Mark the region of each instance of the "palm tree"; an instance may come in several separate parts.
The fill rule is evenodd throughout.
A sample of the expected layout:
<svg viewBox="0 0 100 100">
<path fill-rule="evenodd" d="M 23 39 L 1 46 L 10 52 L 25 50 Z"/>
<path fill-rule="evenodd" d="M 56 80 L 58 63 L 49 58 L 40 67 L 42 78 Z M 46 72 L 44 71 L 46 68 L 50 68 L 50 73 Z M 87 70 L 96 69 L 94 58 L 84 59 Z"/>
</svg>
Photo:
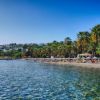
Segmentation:
<svg viewBox="0 0 100 100">
<path fill-rule="evenodd" d="M 72 51 L 71 51 L 73 56 L 76 57 L 77 55 L 78 50 L 77 49 L 77 41 L 73 41 L 72 44 Z"/>
<path fill-rule="evenodd" d="M 100 42 L 100 24 L 98 25 L 97 25 L 94 27 L 92 29 L 91 36 L 92 34 L 94 38 L 94 42 L 96 43 L 97 46 Z"/>
<path fill-rule="evenodd" d="M 90 42 L 91 46 L 90 44 L 92 52 L 92 53 L 95 57 L 97 47 L 99 47 L 100 43 L 99 45 L 100 41 L 100 24 L 98 25 L 96 25 L 96 26 L 92 28 L 91 33 L 91 38 Z"/>
<path fill-rule="evenodd" d="M 71 38 L 69 37 L 67 37 L 64 39 L 64 43 L 68 45 L 71 45 Z"/>
<path fill-rule="evenodd" d="M 78 36 L 77 44 L 79 51 L 79 53 L 87 52 L 88 46 L 89 46 L 90 34 L 89 32 L 79 32 L 77 36 Z"/>
</svg>

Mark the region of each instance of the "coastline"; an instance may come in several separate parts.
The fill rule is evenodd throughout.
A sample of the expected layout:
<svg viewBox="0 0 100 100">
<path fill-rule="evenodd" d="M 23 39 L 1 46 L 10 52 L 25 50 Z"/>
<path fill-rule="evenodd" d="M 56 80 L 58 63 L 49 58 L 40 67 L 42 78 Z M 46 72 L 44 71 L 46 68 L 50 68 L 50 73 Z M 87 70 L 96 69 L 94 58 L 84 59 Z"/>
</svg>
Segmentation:
<svg viewBox="0 0 100 100">
<path fill-rule="evenodd" d="M 53 58 L 55 59 L 47 58 L 28 58 L 25 60 L 31 60 L 35 62 L 39 62 L 47 64 L 51 64 L 62 65 L 66 65 L 78 67 L 91 68 L 100 68 L 100 61 L 97 63 L 86 62 L 86 63 L 77 62 L 76 59 L 72 59 L 74 60 L 70 62 L 69 60 L 68 62 L 68 58 Z"/>
<path fill-rule="evenodd" d="M 99 63 L 95 64 L 89 63 L 83 63 L 71 62 L 72 63 L 66 62 L 42 62 L 44 63 L 51 64 L 62 65 L 66 65 L 78 67 L 91 68 L 100 68 L 100 64 Z"/>
<path fill-rule="evenodd" d="M 36 62 L 40 62 L 46 64 L 50 64 L 61 65 L 65 65 L 78 67 L 91 68 L 99 68 L 100 70 L 100 61 L 97 63 L 85 62 L 87 63 L 82 63 L 74 61 L 70 62 L 69 61 L 65 61 L 66 59 L 67 58 L 53 58 L 55 59 L 47 58 L 23 58 L 20 60 L 30 60 Z M 17 60 L 15 59 L 0 59 L 1 60 Z M 67 59 L 67 60 L 68 60 L 69 59 Z"/>
</svg>

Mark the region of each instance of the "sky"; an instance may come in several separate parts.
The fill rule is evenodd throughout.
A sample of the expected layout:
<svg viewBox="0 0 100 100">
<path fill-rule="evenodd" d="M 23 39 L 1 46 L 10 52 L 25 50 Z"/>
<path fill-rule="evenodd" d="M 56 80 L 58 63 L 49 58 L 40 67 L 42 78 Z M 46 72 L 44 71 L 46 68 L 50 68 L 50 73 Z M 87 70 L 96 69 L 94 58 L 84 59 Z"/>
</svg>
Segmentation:
<svg viewBox="0 0 100 100">
<path fill-rule="evenodd" d="M 0 44 L 19 43 L 44 43 L 51 42 L 54 40 L 59 41 L 63 41 L 65 37 L 69 37 L 73 40 L 77 39 L 77 33 L 80 31 L 90 31 L 92 27 L 93 27 L 98 24 L 100 24 L 100 0 L 0 0 Z"/>
</svg>

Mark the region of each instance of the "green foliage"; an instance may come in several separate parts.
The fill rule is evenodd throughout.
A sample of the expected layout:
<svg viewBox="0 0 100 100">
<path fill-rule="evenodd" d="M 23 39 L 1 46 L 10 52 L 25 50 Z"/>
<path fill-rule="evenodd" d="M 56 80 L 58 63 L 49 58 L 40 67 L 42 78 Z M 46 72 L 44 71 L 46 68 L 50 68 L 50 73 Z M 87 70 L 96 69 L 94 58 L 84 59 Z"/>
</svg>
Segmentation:
<svg viewBox="0 0 100 100">
<path fill-rule="evenodd" d="M 96 48 L 96 53 L 100 55 L 100 42 Z"/>
</svg>

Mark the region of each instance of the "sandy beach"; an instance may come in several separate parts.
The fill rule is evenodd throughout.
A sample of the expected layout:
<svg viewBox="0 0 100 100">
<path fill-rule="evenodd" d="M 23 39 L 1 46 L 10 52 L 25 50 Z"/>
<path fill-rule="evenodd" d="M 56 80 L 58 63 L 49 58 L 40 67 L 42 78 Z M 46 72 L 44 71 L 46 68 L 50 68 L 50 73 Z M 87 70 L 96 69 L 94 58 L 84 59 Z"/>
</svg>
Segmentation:
<svg viewBox="0 0 100 100">
<path fill-rule="evenodd" d="M 74 62 L 68 63 L 70 62 L 62 62 L 58 61 L 60 62 L 43 62 L 46 63 L 51 64 L 64 65 L 68 65 L 73 66 L 80 67 L 93 68 L 100 68 L 100 63 L 95 64 L 97 63 L 78 63 Z"/>
<path fill-rule="evenodd" d="M 79 62 L 79 64 L 74 58 L 74 60 L 70 62 L 71 61 L 67 61 L 69 60 L 65 58 L 56 58 L 52 59 L 48 58 L 30 58 L 26 60 L 32 60 L 36 62 L 39 62 L 49 64 L 63 65 L 67 65 L 79 67 L 93 68 L 100 68 L 100 61 L 99 61 L 95 63 L 89 62 L 91 61 L 84 63 Z"/>
</svg>

